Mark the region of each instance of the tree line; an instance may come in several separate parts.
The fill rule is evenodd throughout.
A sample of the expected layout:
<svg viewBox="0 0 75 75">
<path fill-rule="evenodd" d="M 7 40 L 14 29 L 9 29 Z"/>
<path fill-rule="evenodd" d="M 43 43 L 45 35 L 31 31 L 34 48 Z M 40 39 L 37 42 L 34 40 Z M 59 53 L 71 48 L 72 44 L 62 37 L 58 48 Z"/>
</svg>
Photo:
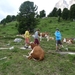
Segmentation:
<svg viewBox="0 0 75 75">
<path fill-rule="evenodd" d="M 75 19 L 75 14 L 74 16 L 75 12 L 75 4 L 71 5 L 70 9 L 66 8 L 62 9 L 64 10 L 62 12 L 61 9 L 57 9 L 56 6 L 48 16 L 49 17 L 59 17 L 60 19 L 60 17 L 65 20 L 71 20 Z"/>
</svg>

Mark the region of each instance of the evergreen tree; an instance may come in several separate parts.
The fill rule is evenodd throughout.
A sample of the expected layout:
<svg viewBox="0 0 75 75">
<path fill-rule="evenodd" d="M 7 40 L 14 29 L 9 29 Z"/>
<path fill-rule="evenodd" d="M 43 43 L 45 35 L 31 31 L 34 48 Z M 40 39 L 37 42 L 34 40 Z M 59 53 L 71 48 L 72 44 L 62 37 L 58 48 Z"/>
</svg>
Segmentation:
<svg viewBox="0 0 75 75">
<path fill-rule="evenodd" d="M 48 17 L 57 17 L 57 8 L 55 6 L 51 13 L 49 13 Z"/>
<path fill-rule="evenodd" d="M 70 8 L 70 19 L 75 19 L 75 4 L 73 4 Z"/>
<path fill-rule="evenodd" d="M 61 9 L 58 9 L 57 14 L 57 15 L 61 17 Z"/>
<path fill-rule="evenodd" d="M 61 9 L 58 9 L 57 13 L 58 17 L 58 22 L 60 22 L 61 13 Z"/>
<path fill-rule="evenodd" d="M 31 29 L 29 30 L 33 31 L 37 24 L 37 19 L 35 18 L 36 14 L 37 6 L 35 5 L 34 7 L 34 2 L 27 1 L 23 3 L 22 3 L 19 9 L 20 13 L 18 13 L 17 18 L 17 19 L 19 23 L 18 30 L 20 34 L 21 32 L 21 34 L 25 32 L 27 29 Z"/>
<path fill-rule="evenodd" d="M 69 10 L 66 8 L 64 8 L 62 14 L 62 18 L 65 20 L 69 19 Z"/>
<path fill-rule="evenodd" d="M 6 23 L 8 23 L 12 21 L 12 19 L 11 15 L 7 15 L 6 18 Z"/>
<path fill-rule="evenodd" d="M 45 10 L 41 10 L 43 11 L 40 11 L 40 18 L 47 16 L 46 15 L 46 14 Z"/>
</svg>

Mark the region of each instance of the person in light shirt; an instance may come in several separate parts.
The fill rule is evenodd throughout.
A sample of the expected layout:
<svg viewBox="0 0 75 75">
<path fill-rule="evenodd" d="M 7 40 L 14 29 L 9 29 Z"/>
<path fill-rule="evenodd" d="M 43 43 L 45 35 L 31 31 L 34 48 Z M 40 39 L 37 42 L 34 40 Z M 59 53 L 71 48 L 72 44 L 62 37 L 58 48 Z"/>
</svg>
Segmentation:
<svg viewBox="0 0 75 75">
<path fill-rule="evenodd" d="M 37 29 L 34 34 L 34 43 L 38 45 L 39 45 L 39 29 Z"/>
</svg>

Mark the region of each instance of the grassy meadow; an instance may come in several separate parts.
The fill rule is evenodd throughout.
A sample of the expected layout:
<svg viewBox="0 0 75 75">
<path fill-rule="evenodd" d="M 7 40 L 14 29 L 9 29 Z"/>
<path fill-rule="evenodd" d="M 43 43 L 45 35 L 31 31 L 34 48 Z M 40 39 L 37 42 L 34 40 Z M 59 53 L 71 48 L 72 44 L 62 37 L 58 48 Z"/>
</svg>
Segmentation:
<svg viewBox="0 0 75 75">
<path fill-rule="evenodd" d="M 55 40 L 51 40 L 47 42 L 45 38 L 43 38 L 43 39 L 40 43 L 41 47 L 44 49 L 45 53 L 45 59 L 43 61 L 39 61 L 29 60 L 22 55 L 28 55 L 28 51 L 29 53 L 30 51 L 31 50 L 27 49 L 24 50 L 19 48 L 24 46 L 24 38 L 20 37 L 21 36 L 16 36 L 18 33 L 16 25 L 17 22 L 10 22 L 12 23 L 7 23 L 6 26 L 0 25 L 0 48 L 9 48 L 13 46 L 14 46 L 14 49 L 10 50 L 12 49 L 0 49 L 0 75 L 75 75 L 75 55 L 65 54 L 60 54 L 55 51 Z M 61 22 L 58 22 L 58 19 L 54 17 L 52 18 L 48 18 L 40 19 L 40 22 L 37 27 L 38 28 L 40 29 L 40 32 L 47 32 L 51 35 L 50 36 L 54 37 L 54 33 L 57 27 L 58 28 L 59 28 L 61 32 L 62 36 L 62 38 L 75 38 L 75 22 L 71 21 L 63 21 L 61 18 Z M 63 46 L 64 44 L 65 48 L 68 48 L 68 51 L 65 49 L 61 49 L 62 52 L 71 52 L 75 52 L 75 43 L 71 44 L 67 44 L 63 43 Z M 22 39 L 21 42 L 14 42 L 15 37 L 16 38 L 20 38 Z M 30 41 L 34 41 L 33 37 L 31 37 Z M 6 57 L 5 59 L 1 59 L 5 57 Z"/>
</svg>

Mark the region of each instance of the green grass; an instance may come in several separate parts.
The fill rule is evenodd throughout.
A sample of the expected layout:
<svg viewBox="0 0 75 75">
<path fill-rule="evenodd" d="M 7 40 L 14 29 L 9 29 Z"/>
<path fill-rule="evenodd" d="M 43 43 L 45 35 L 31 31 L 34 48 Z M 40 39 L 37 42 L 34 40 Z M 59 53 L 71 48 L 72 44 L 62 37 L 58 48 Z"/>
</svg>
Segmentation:
<svg viewBox="0 0 75 75">
<path fill-rule="evenodd" d="M 5 26 L 1 25 L 0 26 L 0 36 L 10 36 L 18 34 L 18 33 L 16 25 L 17 22 L 10 22 L 12 23 L 7 23 Z"/>
<path fill-rule="evenodd" d="M 75 29 L 75 22 L 71 21 L 73 22 L 69 21 L 63 21 L 62 19 L 60 23 L 59 21 L 58 23 L 57 18 L 53 17 L 55 18 L 49 18 L 41 19 L 39 26 L 38 24 L 38 29 L 39 27 L 42 32 L 43 32 L 47 31 L 45 32 L 50 32 L 48 33 L 54 36 L 54 31 L 55 33 L 56 28 L 59 28 L 64 38 L 65 37 L 75 37 L 75 34 L 73 33 Z"/>
<path fill-rule="evenodd" d="M 28 52 L 30 52 L 30 50 L 23 50 L 19 48 L 24 46 L 24 38 L 21 39 L 23 40 L 19 43 L 14 42 L 14 39 L 17 38 L 22 38 L 16 36 L 18 33 L 17 29 L 15 25 L 16 25 L 16 22 L 10 22 L 12 23 L 8 23 L 4 28 L 1 24 L 0 29 L 0 48 L 2 47 L 7 48 L 5 47 L 10 48 L 12 46 L 14 46 L 14 49 L 12 50 L 6 49 L 8 50 L 0 50 L 0 59 L 4 57 L 8 57 L 6 59 L 0 60 L 0 75 L 75 75 L 75 55 L 64 54 L 64 55 L 56 53 L 55 50 L 55 40 L 50 40 L 48 43 L 45 38 L 40 42 L 40 46 L 44 49 L 45 53 L 45 59 L 42 61 L 38 61 L 30 60 L 24 57 L 23 55 L 28 55 Z M 45 32 L 45 31 L 49 32 L 50 35 L 54 37 L 54 33 L 56 28 L 59 28 L 63 36 L 63 38 L 66 37 L 74 38 L 75 37 L 74 30 L 75 26 L 75 22 L 67 21 L 63 21 L 59 23 L 57 22 L 57 18 L 44 18 L 46 19 L 42 19 L 41 18 L 40 23 L 37 28 L 40 28 L 40 32 Z M 75 52 L 75 43 L 71 45 L 63 43 L 63 44 L 65 47 L 69 48 L 69 51 Z M 64 49 L 62 49 L 62 52 L 68 52 Z M 31 41 L 35 40 L 32 37 L 31 36 Z M 10 45 L 7 45 L 8 44 Z"/>
<path fill-rule="evenodd" d="M 46 51 L 45 58 L 45 60 L 41 61 L 28 60 L 27 58 L 23 57 L 23 55 L 28 53 L 30 51 L 26 50 L 23 50 L 15 49 L 11 51 L 10 50 L 6 50 L 0 51 L 0 55 L 1 57 L 5 57 L 6 55 L 7 59 L 3 60 L 0 60 L 0 74 L 3 75 L 16 75 L 14 74 L 19 75 L 74 75 L 75 73 L 75 66 L 74 68 L 75 64 L 75 56 L 69 55 L 60 55 L 56 53 L 48 53 L 48 51 Z"/>
</svg>

